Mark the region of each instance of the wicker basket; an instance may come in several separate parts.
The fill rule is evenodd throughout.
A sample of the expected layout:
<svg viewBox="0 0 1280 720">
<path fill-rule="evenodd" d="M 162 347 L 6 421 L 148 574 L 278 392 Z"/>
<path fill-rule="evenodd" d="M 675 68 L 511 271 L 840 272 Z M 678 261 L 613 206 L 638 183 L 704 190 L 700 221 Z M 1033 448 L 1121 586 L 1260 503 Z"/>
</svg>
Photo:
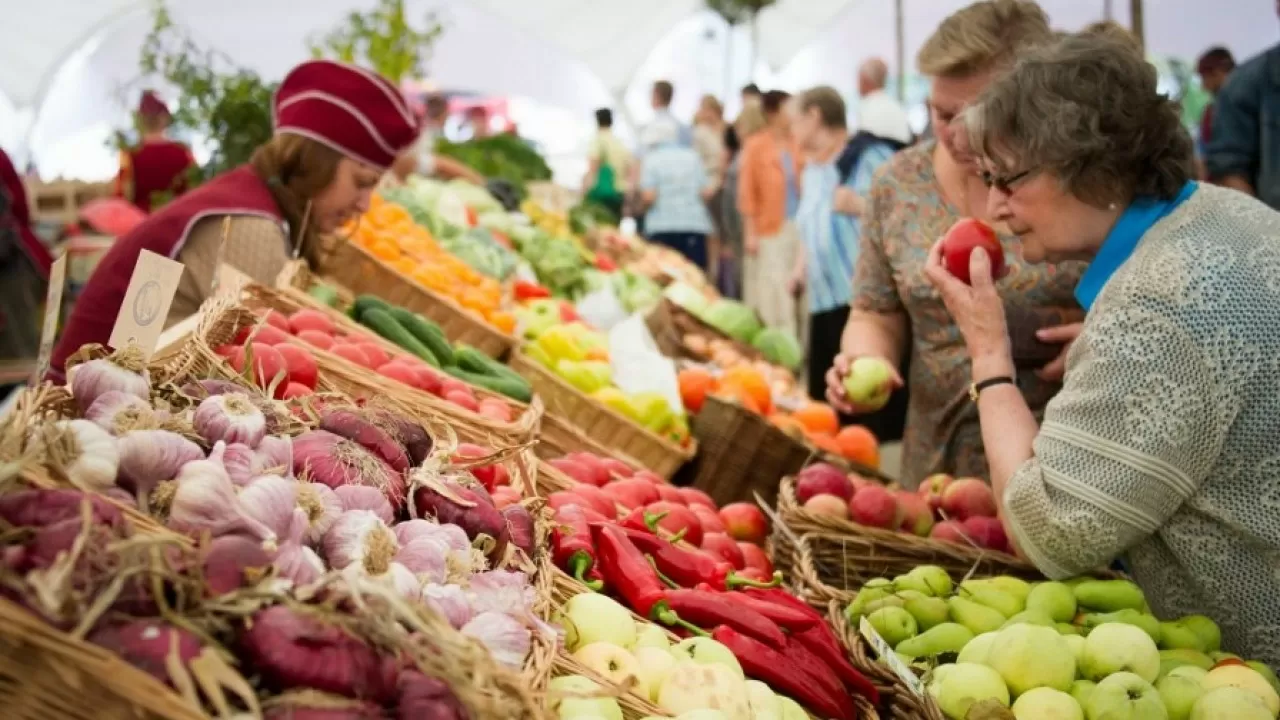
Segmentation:
<svg viewBox="0 0 1280 720">
<path fill-rule="evenodd" d="M 750 361 L 765 360 L 763 354 L 751 345 L 732 338 L 695 316 L 687 310 L 665 298 L 661 303 L 665 308 L 665 312 L 669 317 L 669 327 L 661 329 L 669 336 L 673 333 L 679 341 L 679 357 L 685 357 L 697 360 L 705 360 L 705 357 L 700 357 L 693 353 L 685 346 L 684 337 L 690 334 L 701 335 L 710 339 L 719 339 L 727 343 L 740 355 Z"/>
<path fill-rule="evenodd" d="M 480 387 L 470 386 L 478 398 L 498 398 L 515 410 L 515 418 L 509 423 L 485 417 L 430 393 L 409 387 L 331 353 L 308 345 L 310 351 L 326 367 L 342 367 L 347 375 L 356 375 L 401 399 L 406 405 L 427 407 L 435 414 L 472 433 L 503 439 L 503 445 L 528 444 L 534 440 L 542 408 L 536 398 L 531 406 Z M 267 308 L 289 314 L 303 308 L 313 309 L 324 313 L 341 329 L 360 336 L 393 354 L 406 354 L 403 349 L 363 327 L 344 314 L 319 302 L 302 292 L 291 289 L 278 289 L 252 284 L 245 288 L 244 304 L 252 309 Z"/>
<path fill-rule="evenodd" d="M 828 607 L 829 623 L 844 646 L 851 664 L 877 687 L 881 696 L 881 708 L 885 717 L 897 720 L 946 720 L 934 701 L 926 695 L 918 695 L 890 669 L 876 660 L 873 652 L 867 643 L 847 621 L 841 603 L 831 602 Z"/>
<path fill-rule="evenodd" d="M 706 492 L 721 506 L 738 501 L 755 502 L 758 497 L 770 506 L 776 502 L 780 479 L 798 472 L 811 459 L 813 452 L 763 417 L 741 406 L 709 396 L 692 422 L 692 431 L 701 449 L 694 463 L 693 486 Z"/>
<path fill-rule="evenodd" d="M 642 464 L 618 450 L 605 447 L 559 416 L 544 412 L 541 418 L 538 441 L 533 448 L 541 460 L 555 459 L 574 452 L 588 452 L 601 457 L 612 457 L 636 469 L 643 468 Z"/>
<path fill-rule="evenodd" d="M 421 314 L 439 324 L 450 341 L 457 343 L 466 343 L 495 358 L 504 359 L 516 344 L 516 338 L 495 328 L 474 312 L 464 308 L 452 299 L 435 292 L 400 274 L 355 243 L 340 241 L 334 241 L 320 271 L 356 294 L 368 293 Z"/>
<path fill-rule="evenodd" d="M 616 451 L 636 460 L 642 466 L 668 479 L 696 453 L 696 443 L 692 442 L 688 448 L 683 448 L 661 437 L 584 394 L 538 363 L 528 358 L 517 350 L 512 356 L 509 364 L 521 375 L 527 379 L 546 404 L 548 413 L 557 414 L 612 452 Z"/>
<path fill-rule="evenodd" d="M 788 477 L 781 485 L 772 539 L 775 561 L 789 577 L 800 595 L 814 607 L 825 608 L 832 601 L 847 604 L 866 580 L 903 574 L 922 564 L 938 565 L 957 578 L 971 573 L 978 577 L 1012 575 L 1034 580 L 1044 579 L 1034 566 L 1006 553 L 950 543 L 884 529 L 865 527 L 846 520 L 813 514 L 798 506 L 794 492 L 794 481 Z"/>
</svg>

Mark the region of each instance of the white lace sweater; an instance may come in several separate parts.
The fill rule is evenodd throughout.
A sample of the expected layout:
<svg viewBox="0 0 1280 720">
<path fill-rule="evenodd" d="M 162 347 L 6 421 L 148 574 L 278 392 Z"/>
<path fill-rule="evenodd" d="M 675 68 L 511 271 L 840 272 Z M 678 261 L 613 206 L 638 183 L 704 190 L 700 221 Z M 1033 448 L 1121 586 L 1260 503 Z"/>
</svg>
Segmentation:
<svg viewBox="0 0 1280 720">
<path fill-rule="evenodd" d="M 1221 624 L 1225 649 L 1280 666 L 1280 213 L 1236 191 L 1204 185 L 1144 235 L 1136 251 L 1108 282 L 1088 314 L 1082 333 L 1069 353 L 1064 388 L 1047 407 L 1032 458 L 1013 475 L 1004 494 L 1008 518 L 1021 549 L 1049 577 L 1062 578 L 1101 567 L 1124 554 L 1154 613 L 1166 620 L 1190 613 L 1205 613 Z"/>
</svg>

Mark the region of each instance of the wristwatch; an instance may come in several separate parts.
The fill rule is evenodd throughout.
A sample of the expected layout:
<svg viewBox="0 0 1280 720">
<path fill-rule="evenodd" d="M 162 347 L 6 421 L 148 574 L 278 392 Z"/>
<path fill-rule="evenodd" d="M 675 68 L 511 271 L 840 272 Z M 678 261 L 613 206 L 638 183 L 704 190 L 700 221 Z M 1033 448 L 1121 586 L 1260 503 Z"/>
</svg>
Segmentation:
<svg viewBox="0 0 1280 720">
<path fill-rule="evenodd" d="M 993 386 L 1005 384 L 1016 385 L 1014 378 L 1006 376 L 1001 376 L 987 379 L 976 383 L 971 383 L 969 390 L 969 395 L 972 402 L 977 403 L 981 392 L 985 389 Z"/>
</svg>

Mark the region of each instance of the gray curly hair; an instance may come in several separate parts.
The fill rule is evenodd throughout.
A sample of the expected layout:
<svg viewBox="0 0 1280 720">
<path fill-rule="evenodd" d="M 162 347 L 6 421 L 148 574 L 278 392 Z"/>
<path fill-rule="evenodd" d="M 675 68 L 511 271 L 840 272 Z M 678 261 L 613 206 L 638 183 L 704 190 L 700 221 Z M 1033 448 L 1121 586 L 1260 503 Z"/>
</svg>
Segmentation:
<svg viewBox="0 0 1280 720">
<path fill-rule="evenodd" d="M 1136 196 L 1175 197 L 1186 182 L 1194 177 L 1193 143 L 1182 122 L 1177 104 L 1157 91 L 1157 72 L 1137 51 L 1134 43 L 1107 33 L 1083 33 L 1069 36 L 1023 57 L 1010 73 L 996 80 L 962 116 L 973 151 L 1004 173 L 1033 169 L 1053 173 L 1074 196 L 1099 208 L 1112 203 L 1126 203 Z"/>
</svg>

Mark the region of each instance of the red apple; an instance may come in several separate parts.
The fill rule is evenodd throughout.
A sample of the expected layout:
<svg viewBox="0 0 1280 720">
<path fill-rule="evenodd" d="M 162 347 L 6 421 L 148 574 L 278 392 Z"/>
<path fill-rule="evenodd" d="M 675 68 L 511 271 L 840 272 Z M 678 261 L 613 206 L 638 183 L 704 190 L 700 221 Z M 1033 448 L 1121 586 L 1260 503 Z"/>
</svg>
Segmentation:
<svg viewBox="0 0 1280 720">
<path fill-rule="evenodd" d="M 994 495 L 990 487 L 984 481 L 974 478 L 961 478 L 948 485 L 942 494 L 940 509 L 949 519 L 964 520 L 974 516 L 992 517 L 996 516 L 996 505 Z"/>
<path fill-rule="evenodd" d="M 950 475 L 943 473 L 927 476 L 917 489 L 918 494 L 925 498 L 931 510 L 937 511 L 941 503 L 941 496 L 943 492 L 955 479 Z"/>
<path fill-rule="evenodd" d="M 592 508 L 611 520 L 616 519 L 618 515 L 616 506 L 613 499 L 604 494 L 602 490 L 596 486 L 584 483 L 578 483 L 572 487 L 572 491 L 589 503 Z"/>
<path fill-rule="evenodd" d="M 622 462 L 614 458 L 601 458 L 600 462 L 611 475 L 616 479 L 623 479 L 632 477 L 635 473 L 634 469 Z"/>
<path fill-rule="evenodd" d="M 857 490 L 870 485 L 880 485 L 878 482 L 864 477 L 856 472 L 850 472 L 847 477 L 852 486 L 854 492 L 856 493 Z"/>
<path fill-rule="evenodd" d="M 737 544 L 744 557 L 745 564 L 747 568 L 756 570 L 763 574 L 766 579 L 771 578 L 774 572 L 774 566 L 767 554 L 760 546 L 754 543 L 743 542 L 739 541 Z"/>
<path fill-rule="evenodd" d="M 767 537 L 769 530 L 768 523 L 764 514 L 755 504 L 744 502 L 728 504 L 720 510 L 719 515 L 729 535 L 736 540 L 761 543 Z"/>
<path fill-rule="evenodd" d="M 688 487 L 683 487 L 678 489 L 684 499 L 686 504 L 690 506 L 697 505 L 702 505 L 713 510 L 719 510 L 718 506 L 712 498 L 705 492 L 696 488 Z"/>
<path fill-rule="evenodd" d="M 566 455 L 564 458 L 578 463 L 589 473 L 589 478 L 582 481 L 601 487 L 607 484 L 612 479 L 608 470 L 597 456 L 586 452 L 577 452 Z"/>
<path fill-rule="evenodd" d="M 869 486 L 858 490 L 849 504 L 851 519 L 864 526 L 892 529 L 898 528 L 902 521 L 902 511 L 892 493 L 883 487 Z"/>
<path fill-rule="evenodd" d="M 703 531 L 697 517 L 688 507 L 670 502 L 658 501 L 645 507 L 645 512 L 650 515 L 663 516 L 657 522 L 657 526 L 670 534 L 684 533 L 683 539 L 695 546 L 700 546 L 703 535 Z"/>
<path fill-rule="evenodd" d="M 638 507 L 642 507 L 662 500 L 656 486 L 644 480 L 626 479 L 610 483 L 602 488 L 604 494 L 629 511 Z"/>
<path fill-rule="evenodd" d="M 950 542 L 967 546 L 971 545 L 964 527 L 959 521 L 947 520 L 935 524 L 929 535 L 930 538 L 946 542 Z"/>
<path fill-rule="evenodd" d="M 827 494 L 820 494 L 812 497 L 802 506 L 804 510 L 813 514 L 845 519 L 849 518 L 849 506 L 847 501 L 839 496 Z"/>
<path fill-rule="evenodd" d="M 726 534 L 718 532 L 704 533 L 700 546 L 703 550 L 727 561 L 737 570 L 743 570 L 746 566 L 744 554 L 735 541 Z"/>
<path fill-rule="evenodd" d="M 966 533 L 978 545 L 985 548 L 1007 552 L 1009 548 L 1006 533 L 1000 520 L 994 517 L 978 516 L 972 516 L 961 523 Z"/>
<path fill-rule="evenodd" d="M 726 527 L 719 514 L 701 505 L 694 505 L 689 508 L 698 519 L 701 526 L 705 533 L 722 533 L 726 532 Z"/>
<path fill-rule="evenodd" d="M 521 496 L 519 492 L 509 486 L 499 486 L 491 494 L 496 508 L 501 509 L 509 505 L 520 502 Z"/>
<path fill-rule="evenodd" d="M 654 483 L 647 479 L 634 477 L 629 479 L 635 481 L 644 482 L 654 487 L 656 491 L 659 495 L 659 499 L 670 502 L 682 505 L 687 505 L 683 497 L 679 492 L 679 489 L 674 486 L 664 483 Z"/>
<path fill-rule="evenodd" d="M 896 490 L 893 494 L 903 512 L 903 518 L 899 528 L 904 532 L 913 534 L 923 537 L 927 537 L 934 524 L 934 517 L 926 499 L 917 493 L 903 490 Z"/>
<path fill-rule="evenodd" d="M 967 284 L 971 284 L 970 271 L 970 258 L 972 252 L 976 247 L 986 251 L 991 267 L 992 278 L 999 278 L 1005 266 L 1003 250 L 994 230 L 980 220 L 965 217 L 953 225 L 944 236 L 941 249 L 943 262 L 949 273 Z"/>
<path fill-rule="evenodd" d="M 847 500 L 853 497 L 854 491 L 852 483 L 843 471 L 827 463 L 817 463 L 803 469 L 797 476 L 795 486 L 797 501 L 802 505 L 815 495 L 822 494 L 832 494 Z"/>
</svg>

